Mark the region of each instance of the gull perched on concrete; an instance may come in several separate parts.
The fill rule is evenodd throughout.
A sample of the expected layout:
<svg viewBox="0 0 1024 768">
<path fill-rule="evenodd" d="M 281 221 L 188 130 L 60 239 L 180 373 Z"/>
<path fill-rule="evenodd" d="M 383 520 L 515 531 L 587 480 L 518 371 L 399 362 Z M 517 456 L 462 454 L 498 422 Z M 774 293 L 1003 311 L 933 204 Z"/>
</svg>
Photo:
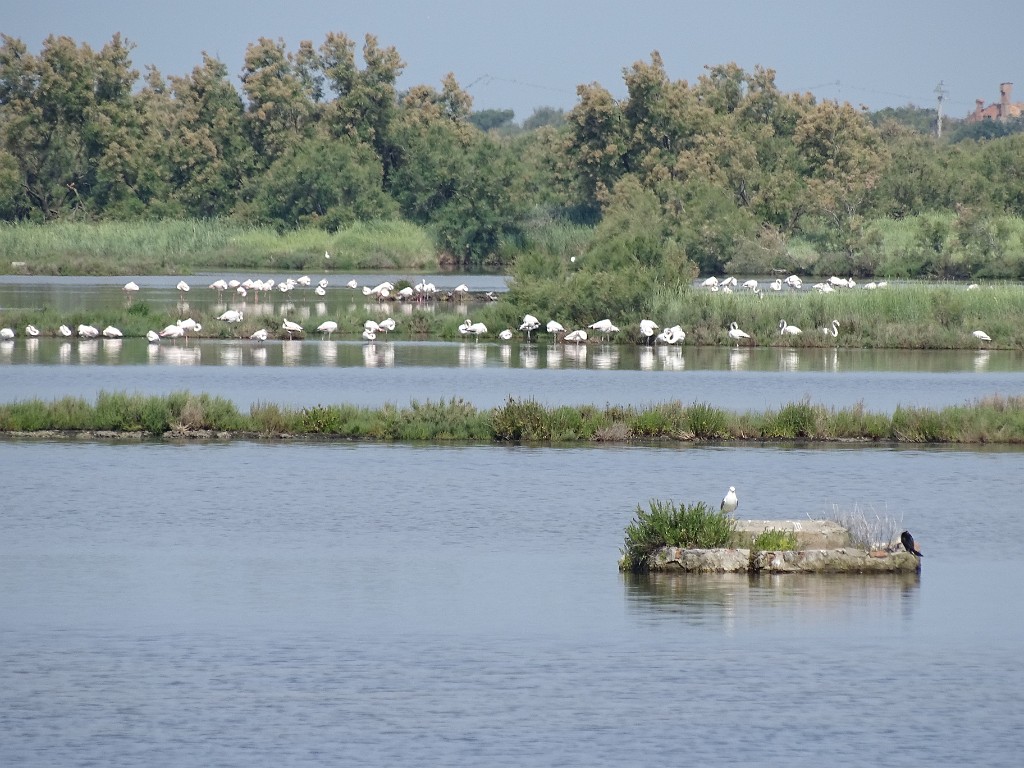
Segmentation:
<svg viewBox="0 0 1024 768">
<path fill-rule="evenodd" d="M 732 514 L 736 509 L 738 505 L 738 499 L 735 491 L 735 487 L 730 486 L 727 493 L 723 499 L 720 506 L 720 511 L 725 514 Z"/>
</svg>

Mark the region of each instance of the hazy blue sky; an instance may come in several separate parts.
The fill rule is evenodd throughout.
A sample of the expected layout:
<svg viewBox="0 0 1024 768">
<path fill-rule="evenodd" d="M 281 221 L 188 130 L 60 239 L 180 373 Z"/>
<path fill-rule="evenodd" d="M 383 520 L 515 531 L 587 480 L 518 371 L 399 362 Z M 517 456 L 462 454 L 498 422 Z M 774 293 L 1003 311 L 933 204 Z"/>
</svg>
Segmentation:
<svg viewBox="0 0 1024 768">
<path fill-rule="evenodd" d="M 22 40 L 35 53 L 48 34 L 63 34 L 99 48 L 117 31 L 136 44 L 132 61 L 139 70 L 152 63 L 164 74 L 184 75 L 200 62 L 202 50 L 223 60 L 234 77 L 240 72 L 246 46 L 260 37 L 282 38 L 292 52 L 304 38 L 319 46 L 328 31 L 343 32 L 360 44 L 365 33 L 375 34 L 383 45 L 394 45 L 407 65 L 399 84 L 400 89 L 423 83 L 437 87 L 450 70 L 474 98 L 474 109 L 513 108 L 519 121 L 539 106 L 573 107 L 577 84 L 598 82 L 622 98 L 622 69 L 658 50 L 672 79 L 696 80 L 706 66 L 734 61 L 748 70 L 759 64 L 776 70 L 778 87 L 786 91 L 811 91 L 820 98 L 839 99 L 874 109 L 902 105 L 935 106 L 935 88 L 942 80 L 947 91 L 945 114 L 962 117 L 973 109 L 975 98 L 997 101 L 1000 81 L 1018 82 L 1013 101 L 1024 101 L 1024 58 L 1017 43 L 1024 28 L 1024 4 L 1013 0 L 864 0 L 836 3 L 825 0 L 636 0 L 609 8 L 594 0 L 516 0 L 494 4 L 479 0 L 362 0 L 302 0 L 274 3 L 257 0 L 173 0 L 156 4 L 140 0 L 31 0 L 0 0 L 0 31 Z"/>
</svg>

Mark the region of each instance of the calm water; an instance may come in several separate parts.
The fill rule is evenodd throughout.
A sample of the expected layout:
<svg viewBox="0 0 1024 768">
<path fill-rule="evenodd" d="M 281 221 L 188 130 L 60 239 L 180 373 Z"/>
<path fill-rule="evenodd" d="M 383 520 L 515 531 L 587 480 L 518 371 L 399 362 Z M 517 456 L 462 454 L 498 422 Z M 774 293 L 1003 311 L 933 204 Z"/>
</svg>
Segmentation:
<svg viewBox="0 0 1024 768">
<path fill-rule="evenodd" d="M 1017 765 L 1024 742 L 1019 726 L 1024 607 L 1018 586 L 1024 525 L 1019 500 L 1024 451 L 840 447 L 454 447 L 293 443 L 125 444 L 0 439 L 0 766 L 460 765 L 631 765 L 661 763 L 836 765 Z M 1024 393 L 1024 363 L 1018 353 L 897 353 L 838 350 L 581 348 L 489 343 L 205 342 L 182 345 L 18 339 L 0 346 L 0 400 L 94 394 L 103 389 L 158 393 L 190 388 L 248 402 L 375 404 L 461 396 L 484 407 L 528 395 L 546 403 L 634 403 L 699 400 L 730 408 L 760 408 L 806 397 L 831 405 L 945 405 L 987 395 Z M 738 486 L 741 516 L 776 520 L 852 510 L 895 517 L 913 532 L 926 554 L 921 577 L 632 577 L 617 573 L 618 547 L 637 504 L 653 498 L 717 502 L 729 484 Z M 118 303 L 124 277 L 97 286 Z M 11 302 L 10 278 L 0 282 L 0 305 Z"/>
<path fill-rule="evenodd" d="M 1017 705 L 1024 676 L 1018 657 L 1024 634 L 1017 543 L 1024 535 L 1018 500 L 1022 452 L 864 449 L 704 448 L 561 449 L 288 444 L 127 445 L 0 441 L 5 480 L 0 579 L 0 764 L 47 766 L 96 765 L 638 765 L 686 756 L 685 763 L 833 765 L 1017 765 L 1023 742 Z M 920 578 L 625 577 L 614 567 L 623 530 L 637 503 L 652 497 L 715 501 L 729 483 L 737 485 L 745 515 L 769 518 L 815 515 L 854 505 L 902 518 L 920 542 L 926 557 Z"/>
</svg>

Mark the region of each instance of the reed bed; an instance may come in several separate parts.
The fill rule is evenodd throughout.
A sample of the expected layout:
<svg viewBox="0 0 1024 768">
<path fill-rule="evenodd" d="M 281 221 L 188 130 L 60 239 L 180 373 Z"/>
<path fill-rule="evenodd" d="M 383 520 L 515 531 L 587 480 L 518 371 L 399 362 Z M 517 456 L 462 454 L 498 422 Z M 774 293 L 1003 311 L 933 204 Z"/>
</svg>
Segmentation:
<svg viewBox="0 0 1024 768">
<path fill-rule="evenodd" d="M 420 271 L 438 266 L 437 254 L 429 230 L 404 221 L 360 222 L 333 233 L 310 227 L 282 232 L 269 227 L 254 227 L 226 220 L 166 220 L 129 222 L 69 222 L 0 224 L 0 250 L 4 255 L 0 272 L 54 275 L 185 274 L 210 269 L 358 270 L 399 268 Z"/>
<path fill-rule="evenodd" d="M 405 408 L 390 404 L 375 409 L 346 404 L 293 408 L 271 403 L 256 403 L 244 414 L 228 399 L 184 392 L 161 396 L 102 392 L 92 404 L 76 396 L 49 401 L 30 399 L 0 405 L 0 433 L 89 432 L 142 433 L 153 436 L 221 435 L 227 437 L 264 437 L 285 436 L 376 441 L 435 442 L 539 443 L 552 445 L 605 442 L 662 443 L 704 441 L 727 442 L 831 442 L 953 444 L 1024 444 L 1024 396 L 1010 397 L 995 396 L 943 409 L 899 408 L 891 415 L 865 412 L 862 407 L 836 409 L 801 401 L 768 411 L 735 413 L 703 403 L 684 405 L 677 401 L 643 407 L 545 406 L 532 400 L 509 400 L 499 407 L 482 410 L 462 400 L 413 402 Z"/>
</svg>

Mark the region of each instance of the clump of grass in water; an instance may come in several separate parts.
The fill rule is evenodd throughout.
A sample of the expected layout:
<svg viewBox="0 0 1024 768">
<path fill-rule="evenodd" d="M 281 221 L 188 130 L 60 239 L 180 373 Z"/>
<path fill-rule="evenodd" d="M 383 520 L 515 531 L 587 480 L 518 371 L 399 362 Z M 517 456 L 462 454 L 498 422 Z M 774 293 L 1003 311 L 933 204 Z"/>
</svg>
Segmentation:
<svg viewBox="0 0 1024 768">
<path fill-rule="evenodd" d="M 636 516 L 625 529 L 625 540 L 622 548 L 624 567 L 634 572 L 646 570 L 649 566 L 650 558 L 657 549 L 668 546 L 705 549 L 723 547 L 727 544 L 735 529 L 735 520 L 729 515 L 712 509 L 702 502 L 690 505 L 676 506 L 675 502 L 651 499 L 649 511 L 637 505 Z"/>
<path fill-rule="evenodd" d="M 902 517 L 898 519 L 889 515 L 869 514 L 856 504 L 848 511 L 843 510 L 837 505 L 833 504 L 830 519 L 842 526 L 849 532 L 851 545 L 869 551 L 889 548 L 896 539 L 903 526 Z"/>
<path fill-rule="evenodd" d="M 788 551 L 797 549 L 798 544 L 795 532 L 775 529 L 768 529 L 756 536 L 752 544 L 753 551 Z"/>
</svg>

